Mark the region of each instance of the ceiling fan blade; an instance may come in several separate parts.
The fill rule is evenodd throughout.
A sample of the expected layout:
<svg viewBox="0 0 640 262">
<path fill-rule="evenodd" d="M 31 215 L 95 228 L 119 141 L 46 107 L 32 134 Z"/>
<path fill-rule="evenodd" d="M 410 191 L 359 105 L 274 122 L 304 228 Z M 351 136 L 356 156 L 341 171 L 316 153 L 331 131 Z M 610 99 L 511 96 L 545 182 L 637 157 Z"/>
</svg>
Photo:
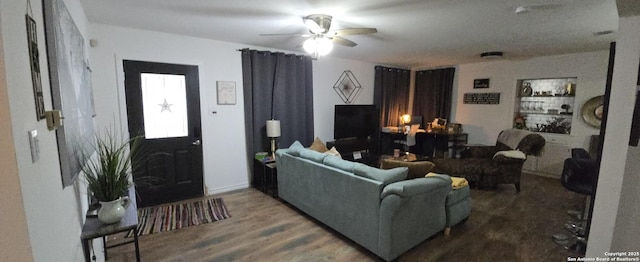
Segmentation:
<svg viewBox="0 0 640 262">
<path fill-rule="evenodd" d="M 314 35 L 312 34 L 308 34 L 294 33 L 292 34 L 261 34 L 258 36 L 291 36 L 306 37 L 310 37 Z"/>
<path fill-rule="evenodd" d="M 344 46 L 353 47 L 357 45 L 358 44 L 354 42 L 341 37 L 336 36 L 332 38 L 332 42 L 336 44 L 342 45 Z"/>
<path fill-rule="evenodd" d="M 335 30 L 329 32 L 328 35 L 340 36 L 349 35 L 354 35 L 369 34 L 376 33 L 378 29 L 374 28 L 349 28 L 345 29 L 341 29 Z"/>
</svg>

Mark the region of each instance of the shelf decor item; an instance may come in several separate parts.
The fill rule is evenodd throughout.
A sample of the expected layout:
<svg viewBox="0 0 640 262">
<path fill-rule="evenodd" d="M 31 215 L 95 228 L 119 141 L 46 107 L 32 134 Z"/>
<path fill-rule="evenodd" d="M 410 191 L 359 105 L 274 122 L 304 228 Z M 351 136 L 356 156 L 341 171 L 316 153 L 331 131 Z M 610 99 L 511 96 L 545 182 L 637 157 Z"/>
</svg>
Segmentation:
<svg viewBox="0 0 640 262">
<path fill-rule="evenodd" d="M 98 212 L 98 220 L 105 224 L 110 224 L 118 222 L 123 218 L 126 208 L 130 203 L 127 194 L 128 190 L 132 185 L 130 177 L 132 160 L 138 153 L 138 139 L 134 138 L 127 141 L 123 141 L 115 136 L 112 132 L 108 132 L 104 137 L 97 137 L 94 145 L 96 153 L 95 156 L 83 153 L 82 158 L 88 163 L 82 168 L 90 193 L 99 201 L 100 205 Z"/>
</svg>

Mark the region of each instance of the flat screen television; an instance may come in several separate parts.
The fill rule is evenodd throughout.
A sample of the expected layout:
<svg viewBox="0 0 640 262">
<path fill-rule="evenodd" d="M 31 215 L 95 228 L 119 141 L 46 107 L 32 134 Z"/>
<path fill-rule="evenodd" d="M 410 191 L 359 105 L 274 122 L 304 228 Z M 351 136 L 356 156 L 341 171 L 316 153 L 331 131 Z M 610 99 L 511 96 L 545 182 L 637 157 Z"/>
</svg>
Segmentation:
<svg viewBox="0 0 640 262">
<path fill-rule="evenodd" d="M 374 105 L 335 105 L 334 132 L 334 139 L 355 138 L 362 138 L 374 135 L 379 129 L 379 123 L 378 125 L 379 115 L 378 111 Z"/>
</svg>

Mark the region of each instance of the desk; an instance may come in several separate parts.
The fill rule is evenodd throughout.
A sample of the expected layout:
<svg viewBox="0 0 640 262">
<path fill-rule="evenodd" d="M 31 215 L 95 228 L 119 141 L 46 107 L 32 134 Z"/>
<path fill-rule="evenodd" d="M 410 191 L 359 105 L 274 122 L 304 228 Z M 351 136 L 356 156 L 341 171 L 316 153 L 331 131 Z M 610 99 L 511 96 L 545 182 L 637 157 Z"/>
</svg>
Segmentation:
<svg viewBox="0 0 640 262">
<path fill-rule="evenodd" d="M 99 238 L 103 238 L 104 243 L 105 261 L 107 258 L 107 249 L 125 244 L 134 243 L 136 256 L 136 261 L 140 262 L 137 228 L 138 223 L 136 202 L 135 195 L 135 190 L 132 186 L 129 190 L 130 203 L 126 210 L 124 218 L 117 223 L 105 225 L 98 221 L 96 216 L 89 217 L 88 216 L 82 229 L 81 239 L 85 260 L 87 262 L 91 261 L 89 244 L 92 239 Z M 127 231 L 132 230 L 134 231 L 133 240 L 128 241 L 107 247 L 105 236 Z"/>
<path fill-rule="evenodd" d="M 456 158 L 460 152 L 464 149 L 468 139 L 468 133 L 453 134 L 436 132 L 426 133 L 428 132 L 418 132 L 416 135 L 416 145 L 412 146 L 409 151 L 416 154 L 424 155 L 428 157 L 445 157 L 445 151 L 448 154 L 451 149 L 450 156 Z M 381 137 L 381 154 L 392 154 L 393 149 L 402 147 L 392 141 L 396 140 L 401 140 L 405 139 L 405 135 L 402 133 L 388 133 L 382 132 Z"/>
</svg>

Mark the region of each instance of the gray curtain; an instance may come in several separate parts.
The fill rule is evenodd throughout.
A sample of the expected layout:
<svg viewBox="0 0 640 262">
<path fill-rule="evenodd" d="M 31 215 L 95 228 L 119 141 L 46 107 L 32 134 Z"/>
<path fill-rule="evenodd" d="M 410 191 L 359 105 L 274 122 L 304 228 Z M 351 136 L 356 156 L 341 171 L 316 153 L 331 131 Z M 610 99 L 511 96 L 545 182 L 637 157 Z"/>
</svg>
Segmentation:
<svg viewBox="0 0 640 262">
<path fill-rule="evenodd" d="M 278 148 L 287 147 L 298 139 L 303 145 L 310 145 L 313 140 L 313 99 L 312 64 L 310 56 L 299 56 L 285 53 L 243 49 L 241 50 L 242 63 L 246 134 L 249 159 L 253 159 L 254 153 L 263 151 L 267 152 L 270 148 L 270 139 L 266 137 L 266 121 L 271 119 L 280 120 L 281 130 L 281 135 L 278 139 Z"/>
<path fill-rule="evenodd" d="M 380 126 L 397 126 L 399 123 L 399 117 L 407 112 L 408 107 L 410 78 L 410 70 L 380 66 L 376 66 L 375 69 L 374 92 L 374 102 L 380 113 Z"/>
<path fill-rule="evenodd" d="M 412 114 L 423 116 L 423 121 L 426 123 L 433 121 L 434 118 L 440 118 L 449 119 L 452 105 L 452 97 L 453 81 L 455 72 L 455 68 L 444 68 L 446 69 L 426 70 L 416 72 L 415 81 L 414 100 Z"/>
</svg>

